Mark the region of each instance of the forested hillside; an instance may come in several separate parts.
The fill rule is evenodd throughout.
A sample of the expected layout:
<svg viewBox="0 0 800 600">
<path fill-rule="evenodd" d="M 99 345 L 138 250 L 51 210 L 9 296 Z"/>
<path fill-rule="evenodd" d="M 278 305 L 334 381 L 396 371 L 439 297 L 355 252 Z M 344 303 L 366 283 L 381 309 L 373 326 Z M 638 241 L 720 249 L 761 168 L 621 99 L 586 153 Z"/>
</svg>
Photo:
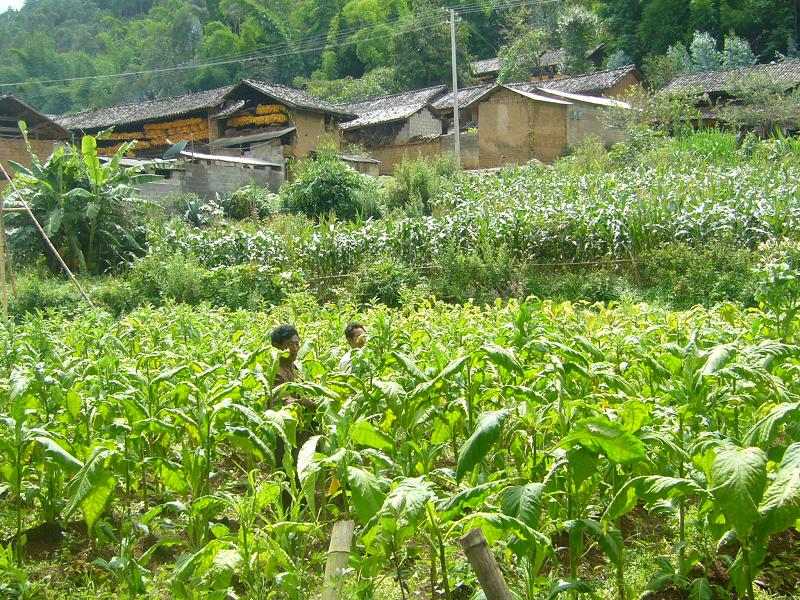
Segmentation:
<svg viewBox="0 0 800 600">
<path fill-rule="evenodd" d="M 351 99 L 449 80 L 449 33 L 444 8 L 459 9 L 459 49 L 466 82 L 469 59 L 492 57 L 535 30 L 534 44 L 526 40 L 525 47 L 564 48 L 579 58 L 566 68 L 581 69 L 582 52 L 603 42 L 611 60 L 632 60 L 656 70 L 670 47 L 679 44 L 690 49 L 697 30 L 711 33 L 722 56 L 725 35 L 735 34 L 748 42 L 761 62 L 796 53 L 800 15 L 800 0 L 610 0 L 595 2 L 572 0 L 170 0 L 27 0 L 22 10 L 0 13 L 0 85 L 26 81 L 38 83 L 0 87 L 0 93 L 12 92 L 43 111 L 57 113 L 125 101 L 167 96 L 224 85 L 244 76 L 297 85 L 312 83 L 310 90 L 332 99 Z M 123 72 L 143 72 L 138 76 L 106 77 Z"/>
</svg>

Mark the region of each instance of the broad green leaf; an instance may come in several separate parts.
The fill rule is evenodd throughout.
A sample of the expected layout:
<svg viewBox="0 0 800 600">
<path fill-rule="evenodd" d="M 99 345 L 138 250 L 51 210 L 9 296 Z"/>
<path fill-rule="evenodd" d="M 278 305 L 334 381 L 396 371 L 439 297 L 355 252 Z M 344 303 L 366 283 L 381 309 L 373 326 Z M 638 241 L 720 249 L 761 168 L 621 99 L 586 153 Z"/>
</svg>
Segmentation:
<svg viewBox="0 0 800 600">
<path fill-rule="evenodd" d="M 352 494 L 352 504 L 358 518 L 362 524 L 367 524 L 380 509 L 386 497 L 381 490 L 377 478 L 371 473 L 365 470 L 351 466 L 347 468 L 348 485 Z"/>
<path fill-rule="evenodd" d="M 459 480 L 481 462 L 495 444 L 499 440 L 503 426 L 509 415 L 507 409 L 480 414 L 475 430 L 460 448 L 455 477 Z"/>
<path fill-rule="evenodd" d="M 44 449 L 47 456 L 62 468 L 68 471 L 74 471 L 82 468 L 83 464 L 70 453 L 61 446 L 52 438 L 45 436 L 37 436 L 33 439 Z"/>
<path fill-rule="evenodd" d="M 350 432 L 351 439 L 358 444 L 368 447 L 383 450 L 394 449 L 395 443 L 392 439 L 369 422 L 365 420 L 361 420 L 354 425 Z"/>
<path fill-rule="evenodd" d="M 112 495 L 116 487 L 116 480 L 110 471 L 102 471 L 94 482 L 89 493 L 80 504 L 88 530 L 92 532 L 96 523 L 102 514 L 109 499 Z"/>
<path fill-rule="evenodd" d="M 606 509 L 601 521 L 605 523 L 614 521 L 634 508 L 640 499 L 648 504 L 667 499 L 684 497 L 693 494 L 699 494 L 704 491 L 692 480 L 657 476 L 642 476 L 631 479 L 622 486 Z"/>
<path fill-rule="evenodd" d="M 761 500 L 767 483 L 766 464 L 766 457 L 762 449 L 752 447 L 748 448 L 723 448 L 717 455 L 711 468 L 712 484 L 712 492 L 716 505 L 725 517 L 727 524 L 736 530 L 740 537 L 748 536 L 753 526 L 760 518 L 758 507 Z"/>
<path fill-rule="evenodd" d="M 418 381 L 422 381 L 426 378 L 425 374 L 410 357 L 403 353 L 398 351 L 392 351 L 391 355 L 404 369 L 411 376 Z"/>
<path fill-rule="evenodd" d="M 498 489 L 502 485 L 503 481 L 493 481 L 463 490 L 449 498 L 439 500 L 437 504 L 440 518 L 444 521 L 448 521 L 458 516 L 467 509 L 477 507 L 485 502 L 486 498 Z"/>
<path fill-rule="evenodd" d="M 796 443 L 787 448 L 776 476 L 765 492 L 759 511 L 763 519 L 757 528 L 758 535 L 765 541 L 768 536 L 785 530 L 793 526 L 800 517 L 800 443 Z"/>
<path fill-rule="evenodd" d="M 411 398 L 414 399 L 422 397 L 432 389 L 440 382 L 452 376 L 460 370 L 465 363 L 469 360 L 470 356 L 462 356 L 452 361 L 438 374 L 433 378 L 418 385 L 411 393 Z"/>
<path fill-rule="evenodd" d="M 757 446 L 763 449 L 768 445 L 777 437 L 780 427 L 790 421 L 800 422 L 800 403 L 783 403 L 772 408 L 767 415 L 758 420 L 750 429 L 745 436 L 745 443 L 749 446 Z"/>
<path fill-rule="evenodd" d="M 302 484 L 311 473 L 311 467 L 314 463 L 314 458 L 318 443 L 321 437 L 320 434 L 309 438 L 299 450 L 297 462 L 297 473 L 299 482 Z"/>
<path fill-rule="evenodd" d="M 524 370 L 510 350 L 493 344 L 486 344 L 481 348 L 490 361 L 508 371 L 523 376 Z"/>
<path fill-rule="evenodd" d="M 82 158 L 85 165 L 91 181 L 93 185 L 99 188 L 104 182 L 103 171 L 97 153 L 97 141 L 93 136 L 85 135 L 82 139 Z"/>
<path fill-rule="evenodd" d="M 702 368 L 701 373 L 706 376 L 715 375 L 734 359 L 736 354 L 736 350 L 733 346 L 727 345 L 716 346 L 709 354 L 706 361 Z"/>
<path fill-rule="evenodd" d="M 540 483 L 528 483 L 530 484 L 509 487 L 503 490 L 500 499 L 500 503 L 502 512 L 507 515 L 515 518 L 526 524 L 530 528 L 537 530 L 542 508 L 542 495 L 546 486 Z"/>
<path fill-rule="evenodd" d="M 590 586 L 580 580 L 562 579 L 557 579 L 551 586 L 548 597 L 548 600 L 554 600 L 564 593 L 573 591 L 582 594 L 589 594 L 595 597 Z"/>
<path fill-rule="evenodd" d="M 64 510 L 63 517 L 66 522 L 78 508 L 82 508 L 83 503 L 96 491 L 99 495 L 95 498 L 95 502 L 106 493 L 108 484 L 106 461 L 113 455 L 112 450 L 100 447 L 95 449 L 70 484 L 69 493 L 69 500 Z"/>
<path fill-rule="evenodd" d="M 646 454 L 644 446 L 640 440 L 617 424 L 603 417 L 598 417 L 579 422 L 574 429 L 561 443 L 561 447 L 568 447 L 576 443 L 593 450 L 601 452 L 613 463 L 624 464 L 640 461 L 646 459 Z"/>
<path fill-rule="evenodd" d="M 692 582 L 689 592 L 688 600 L 712 600 L 713 596 L 709 581 L 705 577 L 694 579 Z"/>
<path fill-rule="evenodd" d="M 63 208 L 59 206 L 51 210 L 47 215 L 44 225 L 45 232 L 50 239 L 58 232 L 61 227 L 62 221 L 64 214 Z"/>
<path fill-rule="evenodd" d="M 600 522 L 590 519 L 578 519 L 565 522 L 564 527 L 572 536 L 584 531 L 596 539 L 599 546 L 615 566 L 621 566 L 623 559 L 623 543 L 620 531 L 612 527 L 608 526 L 604 527 Z"/>
</svg>

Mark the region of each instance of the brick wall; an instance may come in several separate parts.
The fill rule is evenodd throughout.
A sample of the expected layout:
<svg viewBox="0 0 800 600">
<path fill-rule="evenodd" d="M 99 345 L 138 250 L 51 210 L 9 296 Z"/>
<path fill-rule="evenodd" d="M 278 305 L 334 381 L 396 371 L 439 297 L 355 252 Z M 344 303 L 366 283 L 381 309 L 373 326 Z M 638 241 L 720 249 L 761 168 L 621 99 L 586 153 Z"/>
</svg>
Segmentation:
<svg viewBox="0 0 800 600">
<path fill-rule="evenodd" d="M 398 134 L 396 139 L 396 143 L 405 143 L 416 137 L 434 136 L 442 134 L 442 122 L 426 108 L 411 116 L 406 122 Z"/>
<path fill-rule="evenodd" d="M 14 173 L 9 164 L 9 160 L 16 162 L 25 166 L 31 166 L 30 158 L 23 139 L 0 139 L 0 162 L 13 179 Z M 45 161 L 59 143 L 52 140 L 41 140 L 31 139 L 30 142 L 33 153 L 37 155 L 41 161 Z M 0 170 L 0 191 L 8 184 L 4 179 Z"/>
</svg>

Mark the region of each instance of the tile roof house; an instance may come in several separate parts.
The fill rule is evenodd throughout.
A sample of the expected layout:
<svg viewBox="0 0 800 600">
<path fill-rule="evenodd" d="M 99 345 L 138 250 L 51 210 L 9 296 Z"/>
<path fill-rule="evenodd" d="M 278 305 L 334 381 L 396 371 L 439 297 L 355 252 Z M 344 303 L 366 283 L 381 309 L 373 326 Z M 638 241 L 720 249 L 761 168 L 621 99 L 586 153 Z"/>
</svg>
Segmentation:
<svg viewBox="0 0 800 600">
<path fill-rule="evenodd" d="M 8 161 L 12 161 L 29 167 L 31 163 L 30 156 L 18 124 L 21 121 L 25 122 L 32 151 L 43 160 L 49 156 L 61 141 L 68 140 L 71 136 L 70 132 L 47 116 L 36 110 L 14 96 L 4 93 L 0 98 L 0 162 L 9 176 L 13 178 L 13 171 Z M 5 176 L 0 169 L 0 191 L 7 183 Z"/>
<path fill-rule="evenodd" d="M 480 168 L 489 168 L 501 166 L 508 163 L 523 164 L 534 159 L 549 163 L 561 157 L 568 148 L 576 146 L 589 136 L 599 137 L 606 145 L 624 140 L 624 131 L 606 125 L 604 117 L 609 107 L 628 108 L 626 103 L 606 97 L 584 95 L 552 89 L 539 82 L 495 86 L 475 101 L 479 126 L 478 139 Z"/>
<path fill-rule="evenodd" d="M 446 87 L 442 85 L 340 105 L 341 110 L 356 114 L 356 118 L 342 123 L 341 128 L 345 140 L 362 145 L 381 161 L 381 173 L 389 173 L 406 153 L 430 155 L 440 154 L 439 138 L 442 134 L 442 122 L 434 113 L 431 103 L 446 93 Z"/>
<path fill-rule="evenodd" d="M 342 131 L 349 131 L 402 121 L 423 110 L 434 100 L 446 92 L 446 86 L 442 85 L 385 96 L 363 101 L 339 105 L 341 109 L 356 115 L 356 118 L 342 124 Z"/>
<path fill-rule="evenodd" d="M 569 58 L 567 53 L 563 50 L 548 50 L 541 55 L 539 61 L 539 66 L 540 72 L 530 74 L 533 76 L 547 76 L 552 77 L 560 71 Z M 501 67 L 501 61 L 500 57 L 490 58 L 471 62 L 471 70 L 474 77 L 480 81 L 487 83 L 494 83 L 498 78 Z"/>
<path fill-rule="evenodd" d="M 54 119 L 67 129 L 89 133 L 109 128 L 167 119 L 204 111 L 220 105 L 224 97 L 234 86 L 226 86 L 220 88 L 157 100 L 143 101 L 95 109 L 84 110 L 77 113 L 58 116 Z"/>
<path fill-rule="evenodd" d="M 237 84 L 176 97 L 83 111 L 57 118 L 61 124 L 79 134 L 92 134 L 113 126 L 114 130 L 109 139 L 100 141 L 100 152 L 112 155 L 125 141 L 138 140 L 131 158 L 160 158 L 171 145 L 183 141 L 189 142 L 188 155 L 180 155 L 181 162 L 206 165 L 206 172 L 215 171 L 215 177 L 197 174 L 179 190 L 205 194 L 214 192 L 228 193 L 234 185 L 242 185 L 241 176 L 232 172 L 231 167 L 255 169 L 250 175 L 260 183 L 274 189 L 286 179 L 286 162 L 300 160 L 312 154 L 323 136 L 339 140 L 339 122 L 354 118 L 354 114 L 295 89 L 282 85 L 245 78 Z"/>
<path fill-rule="evenodd" d="M 589 95 L 620 96 L 629 88 L 641 82 L 642 78 L 641 74 L 634 64 L 616 69 L 606 70 L 580 75 L 537 82 L 542 87 L 572 93 Z"/>
<path fill-rule="evenodd" d="M 765 76 L 777 83 L 784 83 L 787 90 L 800 84 L 800 60 L 787 60 L 781 62 L 757 65 L 721 71 L 714 71 L 684 74 L 677 77 L 661 91 L 666 94 L 691 91 L 708 94 L 713 99 L 725 96 L 736 82 L 751 76 L 758 75 Z"/>
</svg>

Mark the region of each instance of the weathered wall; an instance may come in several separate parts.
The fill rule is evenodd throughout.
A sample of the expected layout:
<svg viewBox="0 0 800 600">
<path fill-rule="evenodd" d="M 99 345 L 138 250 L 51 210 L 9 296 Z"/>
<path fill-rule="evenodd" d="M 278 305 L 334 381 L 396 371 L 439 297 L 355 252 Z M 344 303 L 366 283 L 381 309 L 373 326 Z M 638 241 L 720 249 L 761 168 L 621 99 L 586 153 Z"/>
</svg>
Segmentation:
<svg viewBox="0 0 800 600">
<path fill-rule="evenodd" d="M 462 133 L 460 137 L 461 155 L 462 166 L 466 169 L 476 169 L 480 168 L 479 132 L 471 132 L 469 133 Z M 455 137 L 452 133 L 441 137 L 441 154 L 455 153 Z"/>
<path fill-rule="evenodd" d="M 223 194 L 228 194 L 252 183 L 276 192 L 284 182 L 283 170 L 273 169 L 251 169 L 234 166 L 211 165 L 201 164 L 185 164 L 183 170 L 175 170 L 171 179 L 137 186 L 142 196 L 152 200 L 157 200 L 169 195 L 179 193 L 193 193 L 204 199 L 213 199 L 216 193 Z"/>
<path fill-rule="evenodd" d="M 567 106 L 553 104 L 542 102 L 530 101 L 534 106 L 533 129 L 534 158 L 543 162 L 553 162 L 562 156 L 567 146 Z"/>
<path fill-rule="evenodd" d="M 317 113 L 295 110 L 291 110 L 290 115 L 296 129 L 293 145 L 285 147 L 285 155 L 301 161 L 317 148 L 320 138 L 324 136 L 329 137 L 336 143 L 340 143 L 340 132 L 337 125 L 326 129 L 324 115 Z"/>
<path fill-rule="evenodd" d="M 533 100 L 503 88 L 479 105 L 480 132 L 479 137 L 479 163 L 481 168 L 491 168 L 509 164 L 525 164 L 534 158 L 548 163 L 560 157 L 567 144 L 566 106 Z"/>
<path fill-rule="evenodd" d="M 597 136 L 606 146 L 623 141 L 626 137 L 624 131 L 617 127 L 612 127 L 603 122 L 603 112 L 608 109 L 604 107 L 579 102 L 575 102 L 569 108 L 569 115 L 567 121 L 567 146 L 572 147 L 579 144 L 589 136 Z"/>
<path fill-rule="evenodd" d="M 30 158 L 23 139 L 0 139 L 0 161 L 12 179 L 14 174 L 8 162 L 10 160 L 21 164 L 26 167 L 31 165 Z M 60 143 L 52 140 L 42 140 L 30 139 L 31 150 L 44 162 Z M 4 179 L 0 170 L 0 190 L 4 188 L 8 183 Z"/>
<path fill-rule="evenodd" d="M 435 158 L 441 154 L 441 147 L 440 138 L 420 141 L 379 148 L 373 148 L 369 150 L 371 156 L 380 161 L 380 175 L 388 175 L 393 173 L 395 166 L 403 161 L 404 155 L 413 160 L 419 157 Z"/>
<path fill-rule="evenodd" d="M 617 97 L 624 96 L 629 89 L 640 82 L 637 76 L 632 73 L 629 73 L 614 86 L 603 93 L 604 96 L 609 97 Z"/>
<path fill-rule="evenodd" d="M 426 108 L 411 116 L 402 127 L 396 138 L 395 142 L 399 144 L 408 143 L 412 138 L 419 137 L 441 135 L 442 131 L 442 122 Z"/>
</svg>

